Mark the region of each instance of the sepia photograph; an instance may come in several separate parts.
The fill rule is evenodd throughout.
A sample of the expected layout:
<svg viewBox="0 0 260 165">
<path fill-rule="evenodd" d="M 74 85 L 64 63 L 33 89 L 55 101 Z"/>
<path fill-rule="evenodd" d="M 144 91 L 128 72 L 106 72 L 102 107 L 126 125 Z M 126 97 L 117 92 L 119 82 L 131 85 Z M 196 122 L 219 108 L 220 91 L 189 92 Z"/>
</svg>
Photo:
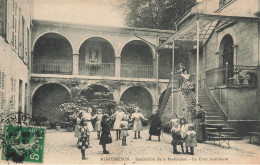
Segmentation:
<svg viewBox="0 0 260 165">
<path fill-rule="evenodd" d="M 0 164 L 130 164 L 260 164 L 260 0 L 0 0 Z"/>
</svg>

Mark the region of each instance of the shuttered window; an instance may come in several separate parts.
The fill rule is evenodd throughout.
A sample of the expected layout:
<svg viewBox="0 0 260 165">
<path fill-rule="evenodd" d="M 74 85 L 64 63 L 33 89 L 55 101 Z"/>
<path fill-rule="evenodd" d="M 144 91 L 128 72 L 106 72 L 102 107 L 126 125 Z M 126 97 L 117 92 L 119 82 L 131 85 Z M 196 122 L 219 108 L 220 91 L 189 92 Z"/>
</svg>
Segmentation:
<svg viewBox="0 0 260 165">
<path fill-rule="evenodd" d="M 0 113 L 4 113 L 5 103 L 5 72 L 4 74 L 3 70 L 0 69 Z"/>
<path fill-rule="evenodd" d="M 11 77 L 11 85 L 10 100 L 10 110 L 15 110 L 15 103 L 16 105 L 15 98 L 16 84 L 16 79 L 13 77 Z"/>
</svg>

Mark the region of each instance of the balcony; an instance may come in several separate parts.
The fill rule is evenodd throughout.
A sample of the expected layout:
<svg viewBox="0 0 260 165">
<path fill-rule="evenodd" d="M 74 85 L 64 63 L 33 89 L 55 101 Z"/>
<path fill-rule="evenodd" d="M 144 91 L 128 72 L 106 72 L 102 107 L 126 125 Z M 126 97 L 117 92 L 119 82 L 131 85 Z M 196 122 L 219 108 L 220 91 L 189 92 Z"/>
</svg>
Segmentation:
<svg viewBox="0 0 260 165">
<path fill-rule="evenodd" d="M 46 74 L 62 74 L 67 75 L 72 74 L 72 61 L 66 60 L 36 60 L 33 62 L 32 71 L 33 73 Z"/>
<path fill-rule="evenodd" d="M 256 87 L 257 83 L 256 71 L 257 67 L 255 66 L 245 66 L 236 65 L 232 66 L 224 66 L 210 70 L 206 72 L 206 81 L 207 87 L 212 87 L 221 86 L 225 85 L 229 87 Z"/>
<path fill-rule="evenodd" d="M 143 65 L 127 64 L 121 64 L 121 77 L 125 77 L 140 78 L 153 78 L 153 66 L 151 65 Z"/>
<path fill-rule="evenodd" d="M 93 64 L 87 64 L 84 62 L 80 62 L 79 67 L 79 73 L 80 75 L 93 76 L 101 76 L 114 77 L 115 75 L 115 64 L 113 63 L 109 63 Z"/>
</svg>

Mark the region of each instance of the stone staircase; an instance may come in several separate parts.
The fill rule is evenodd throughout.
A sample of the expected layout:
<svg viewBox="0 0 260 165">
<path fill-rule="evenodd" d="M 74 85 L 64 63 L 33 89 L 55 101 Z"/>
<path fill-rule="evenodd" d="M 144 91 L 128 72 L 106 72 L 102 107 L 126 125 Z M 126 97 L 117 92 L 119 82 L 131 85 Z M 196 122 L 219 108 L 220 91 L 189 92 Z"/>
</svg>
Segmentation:
<svg viewBox="0 0 260 165">
<path fill-rule="evenodd" d="M 223 128 L 221 133 L 225 135 L 229 135 L 230 136 L 230 140 L 240 140 L 243 138 L 239 136 L 238 135 L 235 129 L 231 127 L 221 114 L 221 110 L 217 108 L 218 107 L 214 105 L 208 96 L 205 90 L 201 89 L 199 92 L 199 103 L 202 104 L 203 108 L 206 113 L 205 122 L 205 124 L 208 124 L 222 126 L 222 128 Z M 215 132 L 217 130 L 210 128 L 206 128 L 207 131 L 211 132 Z"/>
</svg>

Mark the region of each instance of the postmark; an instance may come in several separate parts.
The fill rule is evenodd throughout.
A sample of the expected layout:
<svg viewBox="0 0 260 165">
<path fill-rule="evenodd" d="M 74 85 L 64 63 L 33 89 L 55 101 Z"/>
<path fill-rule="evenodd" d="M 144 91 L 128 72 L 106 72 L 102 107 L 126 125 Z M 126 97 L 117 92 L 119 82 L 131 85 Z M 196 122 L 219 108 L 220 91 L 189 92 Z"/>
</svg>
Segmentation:
<svg viewBox="0 0 260 165">
<path fill-rule="evenodd" d="M 2 160 L 11 161 L 18 163 L 25 162 L 43 162 L 44 148 L 45 128 L 42 128 L 33 126 L 33 121 L 31 115 L 17 112 L 12 113 L 5 116 L 1 116 L 1 133 L 0 137 L 2 150 L 1 157 Z"/>
</svg>

